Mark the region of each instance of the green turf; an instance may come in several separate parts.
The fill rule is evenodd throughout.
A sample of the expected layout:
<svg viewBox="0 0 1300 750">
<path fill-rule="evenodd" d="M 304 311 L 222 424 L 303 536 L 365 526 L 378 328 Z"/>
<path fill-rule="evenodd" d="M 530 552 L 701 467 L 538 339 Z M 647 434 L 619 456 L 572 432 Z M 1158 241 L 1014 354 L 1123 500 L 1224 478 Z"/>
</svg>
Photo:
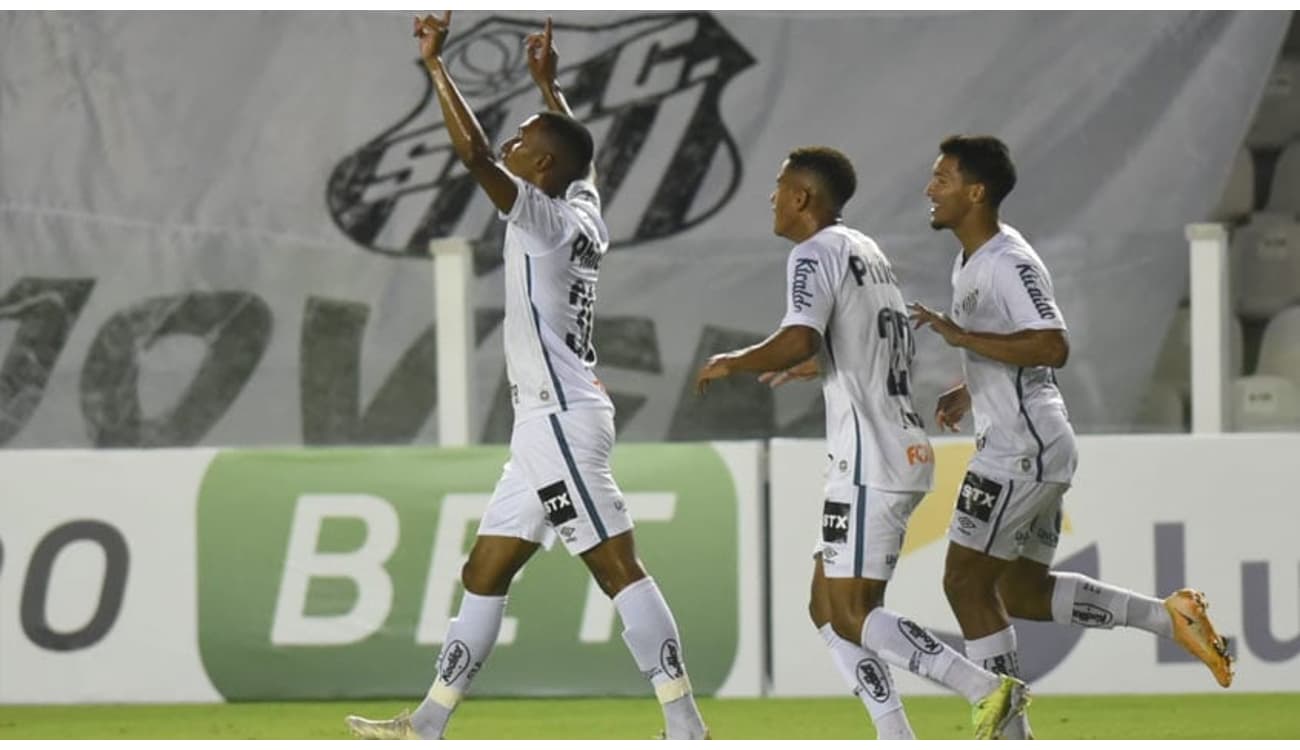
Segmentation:
<svg viewBox="0 0 1300 750">
<path fill-rule="evenodd" d="M 353 712 L 372 717 L 388 717 L 410 703 L 357 701 L 345 703 L 264 703 L 189 705 L 71 706 L 0 706 L 0 739 L 313 739 L 346 738 L 342 717 Z M 1199 695 L 1117 696 L 1036 696 L 1031 712 L 1033 726 L 1038 739 L 1300 739 L 1300 694 L 1242 694 L 1224 693 Z M 454 739 L 647 739 L 661 728 L 657 705 L 649 698 L 642 700 L 623 699 L 471 700 L 463 704 L 447 737 Z M 859 702 L 847 699 L 700 699 L 701 709 L 716 739 L 854 739 L 874 736 Z M 956 698 L 916 697 L 905 700 L 911 722 L 920 737 L 934 739 L 968 738 L 968 707 Z"/>
</svg>

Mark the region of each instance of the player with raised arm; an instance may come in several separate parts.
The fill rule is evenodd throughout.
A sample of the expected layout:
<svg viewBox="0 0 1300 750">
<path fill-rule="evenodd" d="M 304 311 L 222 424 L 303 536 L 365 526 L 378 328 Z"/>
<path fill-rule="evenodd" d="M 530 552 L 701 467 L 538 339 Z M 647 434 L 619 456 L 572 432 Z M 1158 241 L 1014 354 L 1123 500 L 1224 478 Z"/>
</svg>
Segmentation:
<svg viewBox="0 0 1300 750">
<path fill-rule="evenodd" d="M 999 221 L 999 206 L 1017 180 L 1007 146 L 992 136 L 952 136 L 942 143 L 925 193 L 931 202 L 931 227 L 953 231 L 961 246 L 952 268 L 953 295 L 950 316 L 913 302 L 910 313 L 917 327 L 928 326 L 961 351 L 965 382 L 939 396 L 935 417 L 939 427 L 955 431 L 966 413 L 973 410 L 976 449 L 960 491 L 950 528 L 943 586 L 965 637 L 967 656 L 994 671 L 1017 674 L 1017 638 L 1008 616 L 1094 628 L 1133 627 L 1175 640 L 1207 665 L 1220 685 L 1229 686 L 1233 675 L 1226 644 L 1207 617 L 1205 595 L 1188 588 L 1159 600 L 1078 574 L 1050 570 L 1061 529 L 1063 499 L 1078 463 L 1074 434 L 1054 372 L 1065 364 L 1070 350 L 1065 321 L 1055 298 L 1051 275 L 1032 247 L 1017 230 Z M 1024 718 L 1012 724 L 1010 738 L 1032 738 Z"/>
<path fill-rule="evenodd" d="M 573 117 L 556 80 L 557 59 L 549 18 L 543 31 L 526 39 L 528 67 L 550 110 L 527 118 L 496 155 L 441 58 L 452 13 L 426 17 L 414 21 L 422 57 L 431 77 L 455 151 L 507 222 L 504 244 L 505 295 L 504 345 L 515 415 L 509 458 L 483 517 L 461 578 L 465 591 L 458 614 L 450 623 L 427 696 L 414 712 L 381 722 L 350 715 L 346 722 L 357 737 L 383 739 L 441 738 L 451 717 L 497 640 L 511 581 L 541 545 L 551 546 L 558 534 L 571 554 L 580 556 L 603 591 L 611 597 L 624 626 L 623 637 L 639 670 L 649 679 L 662 706 L 668 739 L 704 739 L 708 736 L 693 697 L 675 620 L 657 585 L 637 559 L 630 515 L 608 464 L 615 440 L 613 404 L 592 371 L 596 358 L 591 339 L 598 267 L 610 244 L 592 171 L 593 145 L 589 131 Z"/>
<path fill-rule="evenodd" d="M 997 738 L 1029 701 L 1023 683 L 973 664 L 917 623 L 883 607 L 885 588 L 900 554 L 908 518 L 931 486 L 934 457 L 910 395 L 910 372 L 914 346 L 903 297 L 889 261 L 870 237 L 841 223 L 841 210 L 857 188 L 851 160 L 827 146 L 794 149 L 782 165 L 772 197 L 775 233 L 795 243 L 787 262 L 786 314 L 778 330 L 759 344 L 711 357 L 697 374 L 696 389 L 702 394 L 710 381 L 741 372 L 764 373 L 759 378 L 774 385 L 795 377 L 822 376 L 830 460 L 822 512 L 822 530 L 814 560 L 810 612 L 842 675 L 863 701 L 882 739 L 914 739 L 886 663 L 907 669 L 956 691 L 972 703 L 977 739 Z"/>
</svg>

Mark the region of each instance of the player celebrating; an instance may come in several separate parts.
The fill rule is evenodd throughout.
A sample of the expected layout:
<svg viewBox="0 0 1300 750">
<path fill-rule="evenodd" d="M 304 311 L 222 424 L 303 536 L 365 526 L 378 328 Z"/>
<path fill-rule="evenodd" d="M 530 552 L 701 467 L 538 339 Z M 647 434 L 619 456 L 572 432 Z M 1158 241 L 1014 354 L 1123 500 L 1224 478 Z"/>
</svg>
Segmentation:
<svg viewBox="0 0 1300 750">
<path fill-rule="evenodd" d="M 828 147 L 807 147 L 792 151 L 781 168 L 772 198 L 775 233 L 795 243 L 787 263 L 787 309 L 780 328 L 763 342 L 742 350 L 713 356 L 697 374 L 697 390 L 702 393 L 710 381 L 745 371 L 766 373 L 760 378 L 775 385 L 794 377 L 822 376 L 830 460 L 819 550 L 815 557 L 810 611 L 840 670 L 868 707 L 881 738 L 914 738 L 885 662 L 911 670 L 957 691 L 972 703 L 977 738 L 996 738 L 1029 701 L 1023 683 L 1011 677 L 997 675 L 968 661 L 918 624 L 882 606 L 886 585 L 900 552 L 908 518 L 932 484 L 932 452 L 910 397 L 909 373 L 914 348 L 903 299 L 889 261 L 871 238 L 841 223 L 841 210 L 857 188 L 853 166 L 845 155 Z"/>
<path fill-rule="evenodd" d="M 549 18 L 543 31 L 526 39 L 528 66 L 550 109 L 526 119 L 496 157 L 475 117 L 449 75 L 441 57 L 452 13 L 415 20 L 415 32 L 456 152 L 508 223 L 504 243 L 506 289 L 505 354 L 515 412 L 509 458 L 480 524 L 477 539 L 461 574 L 465 592 L 459 612 L 445 635 L 435 679 L 422 703 L 412 714 L 381 722 L 351 716 L 346 720 L 355 735 L 366 738 L 439 738 L 497 639 L 511 581 L 542 543 L 550 546 L 558 534 L 572 555 L 580 555 L 603 591 L 612 598 L 624 626 L 623 636 L 639 669 L 649 678 L 663 709 L 668 739 L 707 738 L 687 677 L 676 623 L 661 593 L 636 556 L 631 520 L 608 463 L 614 440 L 613 404 L 591 371 L 597 358 L 591 342 L 598 265 L 610 245 L 592 172 L 593 142 L 588 130 L 574 118 L 556 81 L 557 60 Z"/>
<path fill-rule="evenodd" d="M 1051 277 L 1036 252 L 1014 228 L 999 222 L 999 206 L 1017 180 L 1006 144 L 991 136 L 952 136 L 943 142 L 925 193 L 931 201 L 931 227 L 951 230 L 961 244 L 952 271 L 953 299 L 950 317 L 913 302 L 911 308 L 916 327 L 929 326 L 961 351 L 966 382 L 939 396 L 935 417 L 940 427 L 955 430 L 967 411 L 974 411 L 976 451 L 962 486 L 950 527 L 944 589 L 965 636 L 967 656 L 998 672 L 1017 673 L 1016 636 L 1007 616 L 1106 629 L 1123 624 L 1174 639 L 1204 662 L 1224 688 L 1232 682 L 1232 667 L 1225 643 L 1208 619 L 1204 595 L 1189 589 L 1178 590 L 1162 601 L 1073 573 L 1050 571 L 1060 532 L 1062 501 L 1078 463 L 1074 434 L 1053 370 L 1066 364 L 1069 348 L 1064 318 L 1056 302 Z M 1022 739 L 1031 736 L 1023 718 L 1012 727 L 1011 736 Z"/>
</svg>

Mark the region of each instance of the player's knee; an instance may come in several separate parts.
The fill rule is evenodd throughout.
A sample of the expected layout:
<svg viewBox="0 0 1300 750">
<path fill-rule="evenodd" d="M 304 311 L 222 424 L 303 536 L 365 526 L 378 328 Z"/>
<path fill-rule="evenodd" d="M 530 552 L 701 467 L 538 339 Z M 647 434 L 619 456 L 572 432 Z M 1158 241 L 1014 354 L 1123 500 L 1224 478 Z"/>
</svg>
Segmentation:
<svg viewBox="0 0 1300 750">
<path fill-rule="evenodd" d="M 811 596 L 808 605 L 808 613 L 811 620 L 816 628 L 820 629 L 830 622 L 830 614 L 823 605 L 820 604 L 816 596 Z"/>
<path fill-rule="evenodd" d="M 968 569 L 950 567 L 944 572 L 943 585 L 945 594 L 950 604 L 955 608 L 959 607 L 973 601 L 985 599 L 994 592 L 993 582 L 986 580 L 981 576 Z"/>
<path fill-rule="evenodd" d="M 483 563 L 472 555 L 461 569 L 461 582 L 466 591 L 481 596 L 504 596 L 508 591 L 512 576 Z"/>
<path fill-rule="evenodd" d="M 831 622 L 832 628 L 838 636 L 854 644 L 861 644 L 862 630 L 867 612 L 864 607 L 859 608 L 837 607 L 831 612 Z"/>
<path fill-rule="evenodd" d="M 638 560 L 634 558 L 630 560 L 614 559 L 597 566 L 592 566 L 591 570 L 594 579 L 603 592 L 611 599 L 625 588 L 648 576 Z"/>
<path fill-rule="evenodd" d="M 1008 574 L 999 579 L 997 589 L 1009 613 L 1014 616 L 1024 616 L 1022 612 L 1032 609 L 1037 609 L 1033 605 L 1044 600 L 1050 602 L 1052 587 L 1051 576 L 1039 575 Z"/>
</svg>

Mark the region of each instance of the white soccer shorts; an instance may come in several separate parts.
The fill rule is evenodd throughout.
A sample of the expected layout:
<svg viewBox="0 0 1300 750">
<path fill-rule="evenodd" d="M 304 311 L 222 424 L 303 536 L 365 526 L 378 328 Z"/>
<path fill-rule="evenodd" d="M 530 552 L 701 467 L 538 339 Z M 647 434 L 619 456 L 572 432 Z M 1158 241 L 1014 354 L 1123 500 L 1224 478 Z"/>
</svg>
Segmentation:
<svg viewBox="0 0 1300 750">
<path fill-rule="evenodd" d="M 1045 565 L 1052 563 L 1059 540 L 1063 499 L 1069 484 L 1014 479 L 992 478 L 968 471 L 962 483 L 949 529 L 949 541 L 1003 560 L 1013 560 L 1023 557 Z"/>
<path fill-rule="evenodd" d="M 615 439 L 613 412 L 607 409 L 578 409 L 528 419 L 513 426 L 509 458 L 478 528 L 478 535 L 513 537 L 539 543 L 549 549 L 558 535 L 572 555 L 578 555 L 634 527 L 622 494 L 613 477 L 609 462 Z"/>
<path fill-rule="evenodd" d="M 824 575 L 829 578 L 863 578 L 886 581 L 890 579 L 900 555 L 908 520 L 925 495 L 921 492 L 896 492 L 850 484 L 838 484 L 827 488 L 827 496 L 823 505 L 821 537 L 814 551 L 822 556 Z"/>
</svg>

